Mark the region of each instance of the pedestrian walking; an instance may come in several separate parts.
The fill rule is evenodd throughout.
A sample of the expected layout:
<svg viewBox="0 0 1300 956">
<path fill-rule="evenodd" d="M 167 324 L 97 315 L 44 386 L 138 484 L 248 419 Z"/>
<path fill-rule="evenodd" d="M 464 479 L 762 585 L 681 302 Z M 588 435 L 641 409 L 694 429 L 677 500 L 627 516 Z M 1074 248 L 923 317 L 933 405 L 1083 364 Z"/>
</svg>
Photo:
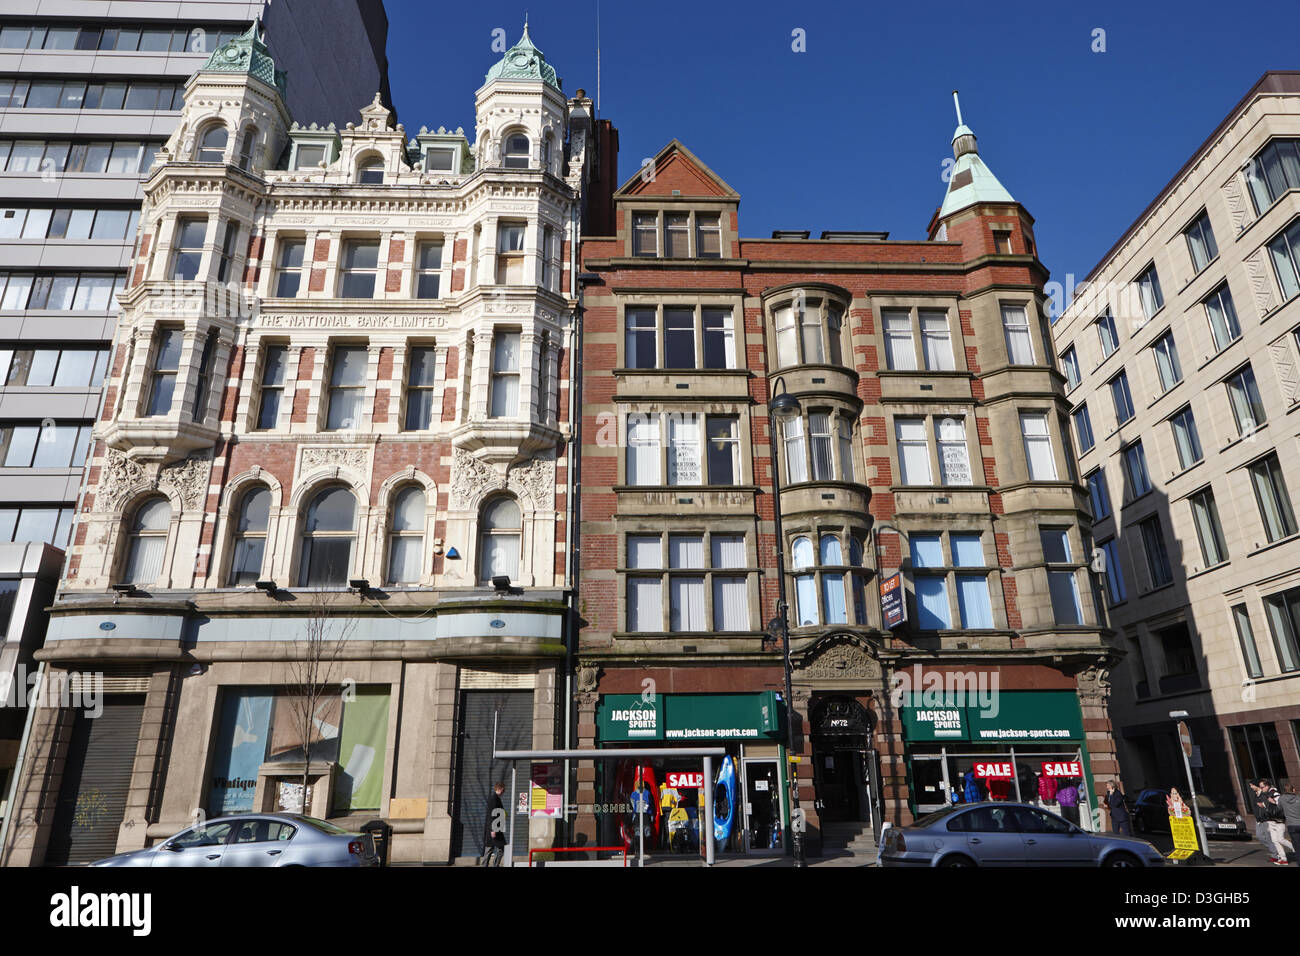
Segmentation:
<svg viewBox="0 0 1300 956">
<path fill-rule="evenodd" d="M 1106 786 L 1105 804 L 1111 816 L 1112 830 L 1122 835 L 1132 836 L 1132 826 L 1124 795 L 1119 787 L 1119 782 L 1111 779 Z"/>
<path fill-rule="evenodd" d="M 1285 861 L 1280 859 L 1280 855 L 1286 851 L 1275 845 L 1272 829 L 1270 825 L 1274 810 L 1278 809 L 1272 797 L 1272 787 L 1266 779 L 1262 778 L 1257 781 L 1249 782 L 1252 793 L 1252 813 L 1256 821 L 1255 836 L 1269 853 L 1270 862 L 1276 865 L 1285 865 Z"/>
<path fill-rule="evenodd" d="M 1284 815 L 1284 823 L 1289 834 L 1293 850 L 1293 861 L 1300 867 L 1300 854 L 1296 853 L 1296 848 L 1300 847 L 1300 795 L 1293 784 L 1289 784 L 1284 788 L 1284 792 L 1278 798 L 1278 805 L 1282 808 Z"/>
<path fill-rule="evenodd" d="M 504 783 L 497 782 L 489 799 L 485 824 L 483 852 L 479 865 L 484 866 L 500 866 L 503 859 L 506 842 L 505 828 L 506 818 L 505 808 L 501 798 L 504 791 Z M 495 854 L 495 862 L 491 861 Z"/>
<path fill-rule="evenodd" d="M 1271 841 L 1276 852 L 1275 864 L 1284 866 L 1288 865 L 1287 852 L 1289 848 L 1294 855 L 1295 849 L 1290 840 L 1285 823 L 1285 811 L 1279 804 L 1279 793 L 1267 779 L 1261 778 L 1258 782 L 1264 797 L 1264 806 Z"/>
</svg>

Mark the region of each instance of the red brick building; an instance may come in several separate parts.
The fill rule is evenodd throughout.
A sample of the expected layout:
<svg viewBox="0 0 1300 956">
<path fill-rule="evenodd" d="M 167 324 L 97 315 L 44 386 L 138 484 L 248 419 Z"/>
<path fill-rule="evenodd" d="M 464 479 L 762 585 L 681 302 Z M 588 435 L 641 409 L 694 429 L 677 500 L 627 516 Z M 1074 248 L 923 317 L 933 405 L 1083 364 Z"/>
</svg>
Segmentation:
<svg viewBox="0 0 1300 956">
<path fill-rule="evenodd" d="M 897 241 L 873 232 L 777 232 L 768 240 L 741 237 L 738 193 L 676 140 L 615 193 L 617 233 L 582 243 L 581 462 L 577 745 L 581 747 L 705 745 L 726 747 L 737 769 L 736 815 L 726 849 L 777 852 L 788 843 L 790 810 L 782 768 L 794 765 L 811 849 L 866 848 L 883 822 L 901 823 L 957 798 L 1017 797 L 1072 814 L 1055 791 L 1079 784 L 1083 826 L 1105 828 L 1095 793 L 1115 767 L 1104 701 L 1112 652 L 1089 570 L 1089 513 L 1064 422 L 1063 378 L 1054 367 L 1031 217 L 981 162 L 972 132 L 960 126 L 949 190 L 921 240 Z M 579 767 L 580 839 L 617 840 L 634 767 L 601 760 Z M 797 763 L 787 764 L 771 445 L 778 442 Z M 686 760 L 646 760 L 652 787 L 671 775 L 682 804 L 699 803 Z M 907 621 L 885 627 L 879 588 L 900 572 Z M 774 427 L 767 402 L 778 393 L 795 397 L 800 410 Z"/>
</svg>

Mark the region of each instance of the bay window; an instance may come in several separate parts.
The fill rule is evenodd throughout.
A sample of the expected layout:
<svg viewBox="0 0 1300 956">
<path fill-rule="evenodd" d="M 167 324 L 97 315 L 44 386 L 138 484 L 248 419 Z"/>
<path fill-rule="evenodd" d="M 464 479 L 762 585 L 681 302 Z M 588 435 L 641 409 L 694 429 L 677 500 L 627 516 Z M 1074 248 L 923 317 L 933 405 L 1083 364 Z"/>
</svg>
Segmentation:
<svg viewBox="0 0 1300 956">
<path fill-rule="evenodd" d="M 843 345 L 843 329 L 844 311 L 842 307 L 824 298 L 805 298 L 800 296 L 773 309 L 773 322 L 776 340 L 776 362 L 778 369 L 800 365 L 827 365 L 844 366 Z"/>
<path fill-rule="evenodd" d="M 1083 623 L 1081 603 L 1076 573 L 1073 568 L 1063 569 L 1058 566 L 1072 563 L 1068 528 L 1045 528 L 1040 528 L 1040 538 L 1045 562 L 1048 566 L 1047 575 L 1054 622 L 1058 625 L 1078 625 Z"/>
<path fill-rule="evenodd" d="M 519 415 L 521 333 L 517 331 L 507 331 L 497 330 L 493 336 L 489 415 L 490 418 L 512 418 Z"/>
<path fill-rule="evenodd" d="M 1013 365 L 1034 365 L 1034 351 L 1027 312 L 1024 306 L 1001 305 L 1001 312 L 1008 353 L 1009 363 Z"/>
<path fill-rule="evenodd" d="M 1034 481 L 1053 480 L 1057 479 L 1057 474 L 1046 413 L 1021 413 L 1019 417 L 1028 468 L 1029 479 Z"/>
</svg>

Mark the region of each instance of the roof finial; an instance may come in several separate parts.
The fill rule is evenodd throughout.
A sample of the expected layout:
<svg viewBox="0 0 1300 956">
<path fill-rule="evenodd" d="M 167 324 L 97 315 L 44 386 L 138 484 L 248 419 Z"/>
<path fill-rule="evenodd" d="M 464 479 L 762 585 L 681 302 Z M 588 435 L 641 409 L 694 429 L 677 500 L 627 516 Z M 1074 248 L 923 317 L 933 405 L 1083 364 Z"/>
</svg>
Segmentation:
<svg viewBox="0 0 1300 956">
<path fill-rule="evenodd" d="M 958 90 L 953 90 L 953 97 L 956 110 L 958 127 L 964 125 L 962 117 L 958 95 Z"/>
<path fill-rule="evenodd" d="M 528 13 L 526 10 L 525 15 L 525 20 L 521 42 L 527 41 L 529 40 L 528 25 Z"/>
</svg>

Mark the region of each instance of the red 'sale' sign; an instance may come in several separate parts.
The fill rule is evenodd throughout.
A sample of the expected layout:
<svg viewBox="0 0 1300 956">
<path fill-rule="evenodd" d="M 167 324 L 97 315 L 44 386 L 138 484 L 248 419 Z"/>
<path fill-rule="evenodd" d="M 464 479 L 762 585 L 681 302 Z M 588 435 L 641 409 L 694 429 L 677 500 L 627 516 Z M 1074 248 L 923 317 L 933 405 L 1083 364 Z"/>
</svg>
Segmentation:
<svg viewBox="0 0 1300 956">
<path fill-rule="evenodd" d="M 1012 762 L 975 762 L 974 767 L 974 773 L 977 778 L 1000 778 L 1009 779 L 1013 777 Z"/>
<path fill-rule="evenodd" d="M 1077 761 L 1063 761 L 1059 762 L 1043 762 L 1042 767 L 1042 775 L 1048 777 L 1082 777 L 1081 763 Z"/>
<path fill-rule="evenodd" d="M 703 772 L 668 772 L 666 776 L 667 787 L 680 789 L 699 788 L 703 787 Z"/>
</svg>

